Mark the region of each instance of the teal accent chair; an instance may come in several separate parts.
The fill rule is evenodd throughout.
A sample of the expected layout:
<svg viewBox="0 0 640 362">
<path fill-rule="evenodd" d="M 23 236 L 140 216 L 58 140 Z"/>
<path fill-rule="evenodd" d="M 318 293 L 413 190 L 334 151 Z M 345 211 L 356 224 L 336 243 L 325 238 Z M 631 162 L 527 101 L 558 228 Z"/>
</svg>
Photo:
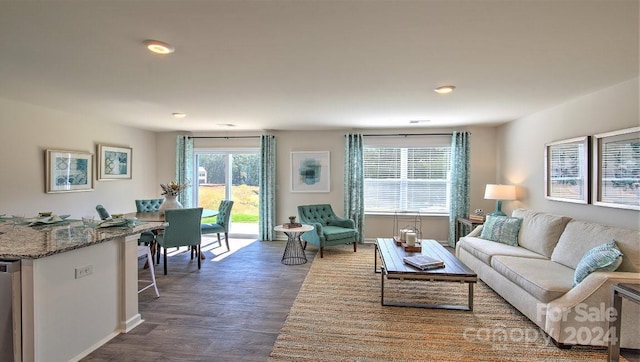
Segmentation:
<svg viewBox="0 0 640 362">
<path fill-rule="evenodd" d="M 358 236 L 358 231 L 355 227 L 355 222 L 351 219 L 340 218 L 334 212 L 330 204 L 315 204 L 313 205 L 302 205 L 298 206 L 298 214 L 300 223 L 314 226 L 314 230 L 306 232 L 301 235 L 301 239 L 305 241 L 304 247 L 306 248 L 307 242 L 319 246 L 321 259 L 323 256 L 323 247 L 336 245 L 353 243 L 354 252 L 356 252 Z"/>
<path fill-rule="evenodd" d="M 109 212 L 105 209 L 103 205 L 99 204 L 96 206 L 96 210 L 101 220 L 106 220 L 111 219 L 111 216 Z"/>
<path fill-rule="evenodd" d="M 198 269 L 201 269 L 200 252 L 201 254 L 201 234 L 200 225 L 203 208 L 185 208 L 183 209 L 169 209 L 165 211 L 165 221 L 169 224 L 165 228 L 163 234 L 157 235 L 156 240 L 159 247 L 157 253 L 157 263 L 159 263 L 160 253 L 160 247 L 164 248 L 164 274 L 167 275 L 167 248 L 173 247 L 188 246 L 191 251 L 191 259 L 193 259 L 193 250 L 196 250 Z"/>
<path fill-rule="evenodd" d="M 141 199 L 135 200 L 136 208 L 136 212 L 157 212 L 160 206 L 164 201 L 163 197 L 158 199 Z M 146 231 L 141 233 L 140 237 L 138 240 L 138 244 L 142 244 L 149 245 L 155 242 L 156 236 L 154 232 L 150 231 Z"/>
<path fill-rule="evenodd" d="M 228 237 L 229 227 L 229 222 L 234 201 L 228 200 L 223 200 L 220 204 L 218 209 L 218 213 L 216 223 L 205 223 L 201 225 L 201 230 L 202 234 L 210 234 L 217 233 L 218 242 L 221 246 L 221 241 L 220 234 L 224 232 L 227 250 L 229 250 L 229 241 Z"/>
</svg>

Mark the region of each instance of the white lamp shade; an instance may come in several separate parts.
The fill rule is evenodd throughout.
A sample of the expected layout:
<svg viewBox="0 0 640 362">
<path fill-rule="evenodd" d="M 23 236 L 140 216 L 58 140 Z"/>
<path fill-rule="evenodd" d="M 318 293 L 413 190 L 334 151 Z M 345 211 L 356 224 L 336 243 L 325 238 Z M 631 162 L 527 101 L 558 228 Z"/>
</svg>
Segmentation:
<svg viewBox="0 0 640 362">
<path fill-rule="evenodd" d="M 516 187 L 513 185 L 505 185 L 487 184 L 486 186 L 484 198 L 492 200 L 516 200 Z"/>
</svg>

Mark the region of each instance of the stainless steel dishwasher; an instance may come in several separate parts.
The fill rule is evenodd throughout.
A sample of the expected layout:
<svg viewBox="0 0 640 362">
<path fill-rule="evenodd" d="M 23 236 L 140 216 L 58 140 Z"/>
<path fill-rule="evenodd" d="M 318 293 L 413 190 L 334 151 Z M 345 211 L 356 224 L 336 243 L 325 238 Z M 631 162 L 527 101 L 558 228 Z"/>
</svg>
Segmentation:
<svg viewBox="0 0 640 362">
<path fill-rule="evenodd" d="M 22 332 L 21 319 L 21 284 L 20 261 L 12 260 L 0 260 L 0 361 L 22 361 L 22 340 L 21 336 Z"/>
</svg>

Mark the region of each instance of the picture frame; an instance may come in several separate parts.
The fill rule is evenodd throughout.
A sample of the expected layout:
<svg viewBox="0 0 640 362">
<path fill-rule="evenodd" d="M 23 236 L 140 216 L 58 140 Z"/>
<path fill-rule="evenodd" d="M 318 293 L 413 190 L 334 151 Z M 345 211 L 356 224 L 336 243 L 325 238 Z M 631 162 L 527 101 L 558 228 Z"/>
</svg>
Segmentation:
<svg viewBox="0 0 640 362">
<path fill-rule="evenodd" d="M 128 147 L 99 144 L 97 145 L 98 165 L 98 180 L 111 180 L 132 179 L 132 148 Z"/>
<path fill-rule="evenodd" d="M 593 185 L 594 205 L 616 208 L 635 210 L 640 210 L 640 127 L 631 128 L 593 135 L 593 162 L 594 174 Z"/>
<path fill-rule="evenodd" d="M 330 192 L 330 151 L 303 151 L 301 152 L 291 152 L 291 192 Z"/>
<path fill-rule="evenodd" d="M 589 136 L 582 136 L 553 142 L 545 144 L 545 166 L 544 170 L 545 178 L 545 198 L 550 200 L 583 204 L 588 204 L 590 199 L 589 176 L 590 176 L 589 163 Z"/>
<path fill-rule="evenodd" d="M 51 193 L 74 192 L 85 191 L 93 191 L 93 154 L 89 152 L 61 150 L 47 149 L 45 152 L 45 193 Z"/>
</svg>

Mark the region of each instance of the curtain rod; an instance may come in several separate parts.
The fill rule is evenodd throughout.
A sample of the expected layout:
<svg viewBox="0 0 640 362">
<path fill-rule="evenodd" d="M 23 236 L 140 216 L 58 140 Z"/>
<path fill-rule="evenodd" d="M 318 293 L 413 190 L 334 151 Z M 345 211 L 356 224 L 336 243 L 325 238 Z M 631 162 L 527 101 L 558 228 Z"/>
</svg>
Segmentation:
<svg viewBox="0 0 640 362">
<path fill-rule="evenodd" d="M 361 136 L 368 137 L 382 137 L 401 136 L 405 137 L 412 136 L 452 136 L 454 133 L 417 133 L 415 134 L 400 133 L 396 134 L 364 134 Z M 262 136 L 187 136 L 187 138 L 196 139 L 244 139 L 259 138 Z"/>
<path fill-rule="evenodd" d="M 405 136 L 403 137 L 412 136 L 451 136 L 454 134 L 452 133 L 421 133 L 417 134 L 364 134 L 361 136 L 368 137 L 378 137 L 397 136 Z"/>
<path fill-rule="evenodd" d="M 187 138 L 196 139 L 233 139 L 252 138 L 259 138 L 262 136 L 197 136 L 195 137 L 191 136 L 187 136 Z"/>
</svg>

